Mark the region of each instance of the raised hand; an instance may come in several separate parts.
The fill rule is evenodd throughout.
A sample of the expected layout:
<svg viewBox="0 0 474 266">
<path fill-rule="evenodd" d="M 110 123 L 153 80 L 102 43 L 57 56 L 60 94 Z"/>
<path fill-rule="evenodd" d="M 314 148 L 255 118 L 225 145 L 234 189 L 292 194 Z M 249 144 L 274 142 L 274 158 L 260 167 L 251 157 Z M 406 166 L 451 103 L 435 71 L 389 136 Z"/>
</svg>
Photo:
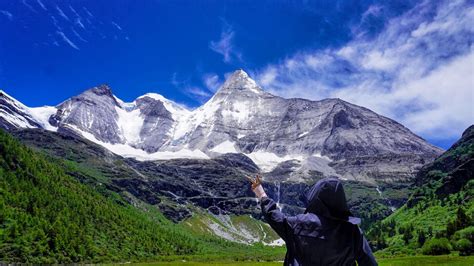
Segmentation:
<svg viewBox="0 0 474 266">
<path fill-rule="evenodd" d="M 258 174 L 257 174 L 255 179 L 249 176 L 247 176 L 247 179 L 251 182 L 252 190 L 253 190 L 257 187 L 262 184 L 261 176 Z"/>
<path fill-rule="evenodd" d="M 253 192 L 256 194 L 257 198 L 262 199 L 260 198 L 265 197 L 267 196 L 263 188 L 262 184 L 262 180 L 261 175 L 259 175 L 257 174 L 255 179 L 251 177 L 247 176 L 247 178 L 251 183 L 251 187 Z"/>
</svg>

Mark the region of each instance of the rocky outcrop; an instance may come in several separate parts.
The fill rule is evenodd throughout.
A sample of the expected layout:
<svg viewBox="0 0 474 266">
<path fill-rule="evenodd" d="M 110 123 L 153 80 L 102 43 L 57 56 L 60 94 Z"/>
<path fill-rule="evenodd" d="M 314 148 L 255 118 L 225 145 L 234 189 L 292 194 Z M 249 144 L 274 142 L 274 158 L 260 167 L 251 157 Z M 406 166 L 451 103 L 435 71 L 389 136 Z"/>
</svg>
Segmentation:
<svg viewBox="0 0 474 266">
<path fill-rule="evenodd" d="M 76 133 L 103 146 L 119 155 L 147 160 L 174 158 L 215 158 L 227 153 L 241 153 L 247 155 L 269 179 L 298 182 L 322 176 L 331 176 L 374 183 L 405 181 L 412 179 L 417 170 L 425 163 L 431 161 L 443 151 L 428 143 L 398 123 L 362 107 L 354 105 L 339 99 L 327 99 L 319 101 L 300 99 L 285 99 L 266 92 L 242 70 L 235 71 L 210 100 L 196 110 L 190 111 L 157 94 L 147 94 L 128 104 L 115 97 L 107 84 L 95 87 L 69 99 L 57 106 L 57 111 L 46 119 L 46 124 L 36 119 L 35 112 L 10 98 L 1 102 L 1 123 L 6 129 L 32 127 L 44 128 L 61 132 Z M 10 121 L 23 121 L 15 124 Z"/>
</svg>

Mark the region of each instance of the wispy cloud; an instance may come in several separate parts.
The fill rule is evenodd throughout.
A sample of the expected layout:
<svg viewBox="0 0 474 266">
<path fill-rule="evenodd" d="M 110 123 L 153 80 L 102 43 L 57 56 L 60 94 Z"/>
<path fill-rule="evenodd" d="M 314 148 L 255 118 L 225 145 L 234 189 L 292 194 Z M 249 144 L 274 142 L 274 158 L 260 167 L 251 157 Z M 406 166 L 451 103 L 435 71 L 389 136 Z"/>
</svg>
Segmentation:
<svg viewBox="0 0 474 266">
<path fill-rule="evenodd" d="M 0 10 L 0 14 L 4 15 L 5 17 L 11 21 L 13 20 L 13 16 L 12 13 L 11 13 L 8 11 L 4 10 Z"/>
<path fill-rule="evenodd" d="M 223 81 L 221 81 L 218 75 L 214 73 L 208 73 L 203 76 L 203 81 L 205 85 L 207 88 L 208 89 L 213 92 L 216 92 L 223 83 Z"/>
<path fill-rule="evenodd" d="M 56 9 L 59 15 L 65 19 L 65 20 L 70 21 L 69 17 L 66 15 L 60 7 L 56 5 Z"/>
<path fill-rule="evenodd" d="M 122 31 L 122 27 L 113 21 L 110 23 L 116 28 L 121 31 Z"/>
<path fill-rule="evenodd" d="M 201 88 L 195 86 L 185 87 L 185 92 L 194 96 L 199 100 L 202 102 L 210 98 L 212 95 L 211 93 Z"/>
<path fill-rule="evenodd" d="M 74 30 L 74 28 L 71 28 L 71 30 L 76 37 L 80 40 L 84 42 L 88 42 L 87 40 L 82 37 L 79 33 Z"/>
<path fill-rule="evenodd" d="M 37 13 L 37 11 L 33 8 L 34 7 L 30 5 L 26 0 L 22 0 L 23 5 L 25 6 L 31 11 L 35 13 Z"/>
<path fill-rule="evenodd" d="M 209 48 L 215 52 L 222 55 L 224 63 L 229 63 L 233 60 L 238 59 L 236 60 L 242 61 L 242 54 L 235 48 L 234 43 L 235 32 L 232 27 L 227 24 L 226 23 L 220 35 L 220 39 L 216 41 L 211 41 L 209 44 Z"/>
<path fill-rule="evenodd" d="M 64 32 L 58 31 L 56 32 L 58 36 L 60 36 L 63 41 L 67 44 L 73 48 L 77 50 L 80 50 L 78 46 L 67 37 Z"/>
<path fill-rule="evenodd" d="M 458 137 L 462 130 L 474 122 L 474 109 L 471 105 L 474 101 L 474 53 L 472 46 L 474 31 L 472 24 L 474 20 L 474 6 L 467 1 L 457 0 L 437 2 L 424 1 L 405 13 L 388 21 L 383 31 L 373 38 L 359 31 L 354 36 L 353 40 L 341 48 L 298 53 L 276 64 L 270 65 L 257 72 L 257 78 L 261 84 L 273 93 L 286 97 L 304 97 L 314 99 L 337 97 L 366 107 L 397 120 L 424 137 L 434 139 L 445 139 Z M 372 6 L 364 14 L 370 16 L 379 14 L 384 7 Z"/>
<path fill-rule="evenodd" d="M 81 17 L 75 9 L 70 5 L 69 4 L 69 8 L 72 13 L 78 18 L 80 18 Z"/>
<path fill-rule="evenodd" d="M 62 29 L 61 26 L 60 26 L 58 21 L 55 16 L 51 15 L 50 17 L 52 21 L 54 26 L 55 26 L 56 29 L 60 30 Z"/>
<path fill-rule="evenodd" d="M 82 22 L 81 18 L 76 18 L 75 23 L 75 25 L 78 25 L 80 27 L 84 30 L 86 29 L 83 23 Z"/>
<path fill-rule="evenodd" d="M 44 10 L 47 11 L 47 8 L 46 7 L 41 0 L 37 0 L 37 4 Z"/>
<path fill-rule="evenodd" d="M 171 84 L 178 89 L 183 92 L 190 97 L 200 102 L 201 103 L 205 101 L 211 97 L 213 95 L 207 90 L 190 84 L 188 80 L 182 80 L 178 79 L 178 77 L 177 73 L 173 73 L 171 80 Z"/>
<path fill-rule="evenodd" d="M 92 13 L 85 7 L 83 7 L 83 9 L 89 17 L 93 18 L 94 17 Z"/>
</svg>

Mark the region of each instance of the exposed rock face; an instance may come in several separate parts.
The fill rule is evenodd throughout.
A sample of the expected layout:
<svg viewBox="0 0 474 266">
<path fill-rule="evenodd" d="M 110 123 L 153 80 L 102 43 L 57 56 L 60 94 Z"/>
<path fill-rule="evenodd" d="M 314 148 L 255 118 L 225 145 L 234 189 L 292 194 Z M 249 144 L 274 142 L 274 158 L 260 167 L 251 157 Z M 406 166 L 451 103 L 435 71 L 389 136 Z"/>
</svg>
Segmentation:
<svg viewBox="0 0 474 266">
<path fill-rule="evenodd" d="M 57 113 L 49 119 L 51 124 L 60 128 L 66 126 L 73 126 L 80 130 L 91 134 L 100 141 L 106 142 L 114 144 L 124 142 L 118 123 L 118 115 L 115 109 L 119 104 L 114 97 L 110 89 L 106 84 L 90 89 L 77 96 L 73 97 L 59 105 Z"/>
<path fill-rule="evenodd" d="M 12 130 L 18 128 L 36 128 L 41 127 L 40 123 L 35 120 L 31 115 L 27 107 L 20 103 L 4 92 L 0 90 L 0 128 L 7 130 Z"/>
<path fill-rule="evenodd" d="M 169 142 L 170 136 L 170 131 L 173 127 L 174 121 L 171 112 L 167 110 L 162 102 L 151 97 L 146 96 L 140 98 L 135 101 L 136 105 L 136 108 L 140 110 L 141 116 L 145 117 L 140 133 L 140 137 L 141 141 L 135 146 L 148 152 L 156 152 L 165 144 Z"/>
<path fill-rule="evenodd" d="M 94 138 L 102 143 L 115 144 L 124 144 L 150 153 L 158 151 L 162 146 L 170 141 L 170 135 L 175 121 L 171 112 L 165 106 L 166 99 L 161 99 L 152 94 L 145 95 L 138 98 L 132 103 L 124 103 L 113 95 L 110 88 L 106 85 L 102 85 L 93 88 L 60 104 L 56 114 L 50 117 L 49 122 L 60 130 L 76 130 L 80 133 L 87 133 Z"/>
<path fill-rule="evenodd" d="M 337 99 L 314 101 L 302 99 L 285 99 L 265 92 L 243 70 L 237 70 L 209 101 L 195 110 L 191 111 L 156 94 L 148 94 L 140 97 L 131 103 L 125 103 L 114 96 L 108 86 L 102 85 L 91 89 L 60 104 L 55 114 L 46 117 L 47 124 L 37 119 L 34 111 L 9 98 L 3 97 L 0 120 L 5 129 L 35 127 L 64 132 L 74 132 L 99 144 L 122 156 L 135 157 L 145 160 L 167 159 L 172 154 L 194 158 L 214 157 L 229 153 L 244 153 L 259 166 L 261 172 L 266 172 L 267 179 L 296 182 L 311 181 L 322 176 L 334 176 L 346 179 L 373 182 L 409 181 L 423 164 L 431 161 L 442 152 L 398 123 L 362 107 Z M 10 121 L 23 121 L 14 124 Z"/>
<path fill-rule="evenodd" d="M 200 108 L 193 112 L 186 122 L 188 129 L 185 136 L 175 136 L 178 142 L 204 151 L 212 149 L 226 140 L 236 144 L 234 146 L 237 151 L 248 153 L 259 151 L 271 152 L 280 156 L 291 155 L 303 155 L 308 156 L 316 154 L 323 155 L 335 160 L 361 156 L 370 156 L 384 154 L 401 154 L 405 153 L 435 156 L 439 154 L 441 150 L 431 145 L 394 121 L 379 115 L 369 110 L 343 101 L 339 99 L 330 99 L 319 101 L 312 101 L 301 99 L 284 99 L 265 92 L 244 72 L 239 70 L 232 75 L 212 99 Z"/>
<path fill-rule="evenodd" d="M 75 135 L 71 132 L 51 132 L 38 129 L 17 130 L 13 134 L 27 145 L 40 149 L 56 157 L 74 162 L 82 167 L 71 169 L 68 173 L 84 183 L 91 183 L 93 187 L 106 188 L 121 194 L 132 203 L 137 199 L 156 206 L 169 218 L 176 222 L 182 221 L 193 214 L 196 207 L 216 215 L 251 215 L 258 218 L 260 214 L 254 195 L 245 176 L 254 175 L 260 170 L 249 158 L 242 154 L 225 154 L 212 159 L 182 159 L 151 161 L 139 161 L 129 158 L 122 158 L 91 142 Z M 343 181 L 350 206 L 356 215 L 363 217 L 366 223 L 386 216 L 391 213 L 390 207 L 398 207 L 406 201 L 406 187 L 401 182 L 380 187 L 381 192 L 374 184 L 356 181 Z M 324 176 L 315 174 L 312 179 L 301 182 L 280 181 L 276 174 L 270 176 L 264 184 L 267 194 L 276 200 L 285 213 L 294 215 L 304 211 L 305 204 L 303 199 L 308 187 Z M 390 193 L 384 193 L 393 189 L 396 193 L 392 197 Z"/>
</svg>

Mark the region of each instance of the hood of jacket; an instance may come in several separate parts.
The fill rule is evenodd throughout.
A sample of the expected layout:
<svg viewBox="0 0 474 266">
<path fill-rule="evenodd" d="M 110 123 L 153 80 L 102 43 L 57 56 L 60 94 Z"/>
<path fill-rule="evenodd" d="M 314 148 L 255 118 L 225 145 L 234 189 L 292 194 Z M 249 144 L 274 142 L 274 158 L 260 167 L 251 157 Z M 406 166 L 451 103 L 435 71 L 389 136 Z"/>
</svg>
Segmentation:
<svg viewBox="0 0 474 266">
<path fill-rule="evenodd" d="M 308 191 L 306 195 L 307 207 L 305 213 L 311 213 L 331 219 L 348 222 L 354 224 L 360 224 L 360 219 L 353 216 L 348 207 L 344 190 L 340 180 L 333 178 L 326 178 L 319 181 Z"/>
</svg>

